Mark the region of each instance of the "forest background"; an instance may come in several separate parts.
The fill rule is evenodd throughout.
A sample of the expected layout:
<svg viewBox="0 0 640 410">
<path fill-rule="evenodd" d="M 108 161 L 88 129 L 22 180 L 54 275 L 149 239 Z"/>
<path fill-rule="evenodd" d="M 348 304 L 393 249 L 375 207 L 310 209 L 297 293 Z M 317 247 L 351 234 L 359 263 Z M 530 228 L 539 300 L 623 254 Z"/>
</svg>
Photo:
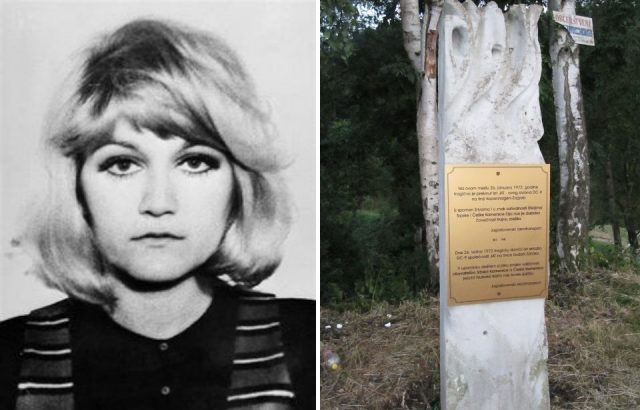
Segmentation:
<svg viewBox="0 0 640 410">
<path fill-rule="evenodd" d="M 404 51 L 398 0 L 321 0 L 321 299 L 323 305 L 368 306 L 377 301 L 398 301 L 414 297 L 426 290 L 435 295 L 437 284 L 430 282 L 425 249 L 421 240 L 423 224 L 416 132 L 416 76 Z M 636 1 L 601 0 L 577 1 L 577 14 L 593 17 L 596 47 L 580 46 L 580 64 L 591 172 L 591 190 L 590 229 L 603 228 L 608 234 L 595 235 L 581 265 L 602 267 L 637 263 L 638 223 L 640 216 L 640 117 L 637 112 L 640 102 L 640 10 Z M 551 12 L 545 12 L 538 23 L 543 69 L 539 86 L 544 133 L 539 143 L 543 156 L 552 169 L 551 239 L 552 271 L 558 265 L 554 245 L 558 189 L 558 153 L 549 51 Z M 514 1 L 498 1 L 502 9 Z"/>
</svg>

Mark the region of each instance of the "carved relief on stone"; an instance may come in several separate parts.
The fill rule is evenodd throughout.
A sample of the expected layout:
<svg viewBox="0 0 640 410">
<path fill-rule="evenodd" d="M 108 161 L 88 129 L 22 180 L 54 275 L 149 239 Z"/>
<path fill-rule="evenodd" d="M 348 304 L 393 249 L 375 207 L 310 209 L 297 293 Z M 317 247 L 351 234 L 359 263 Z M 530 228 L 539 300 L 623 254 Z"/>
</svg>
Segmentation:
<svg viewBox="0 0 640 410">
<path fill-rule="evenodd" d="M 537 143 L 543 132 L 538 96 L 538 86 L 541 70 L 541 55 L 538 40 L 537 22 L 543 7 L 518 5 L 511 6 L 508 12 L 504 13 L 492 2 L 483 7 L 477 7 L 471 0 L 464 3 L 446 0 L 443 14 L 448 21 L 444 26 L 440 51 L 441 65 L 445 67 L 440 99 L 444 104 L 441 108 L 441 123 L 448 162 L 477 163 L 537 163 L 544 162 Z"/>
</svg>

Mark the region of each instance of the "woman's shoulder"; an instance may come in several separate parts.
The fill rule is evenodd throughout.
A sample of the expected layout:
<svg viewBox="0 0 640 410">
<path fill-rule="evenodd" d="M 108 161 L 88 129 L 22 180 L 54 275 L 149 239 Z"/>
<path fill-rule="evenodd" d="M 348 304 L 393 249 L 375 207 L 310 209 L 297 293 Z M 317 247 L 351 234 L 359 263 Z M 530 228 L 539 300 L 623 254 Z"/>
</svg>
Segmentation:
<svg viewBox="0 0 640 410">
<path fill-rule="evenodd" d="M 316 305 L 314 300 L 308 299 L 298 299 L 286 298 L 282 299 L 277 299 L 282 326 L 302 331 L 306 334 L 310 331 L 315 331 L 315 327 Z"/>
<path fill-rule="evenodd" d="M 304 299 L 278 299 L 279 315 L 282 334 L 282 341 L 288 354 L 294 368 L 301 370 L 313 370 L 311 366 L 315 363 L 316 339 L 315 301 Z M 315 370 L 310 372 L 315 375 Z"/>
<path fill-rule="evenodd" d="M 0 322 L 0 369 L 4 368 L 5 361 L 4 360 L 7 355 L 14 351 L 17 353 L 22 343 L 24 330 L 24 326 L 26 321 L 26 316 L 19 316 Z"/>
<path fill-rule="evenodd" d="M 17 355 L 22 344 L 25 324 L 27 316 L 19 316 L 0 322 L 0 369 L 5 368 L 5 359 L 14 353 Z"/>
<path fill-rule="evenodd" d="M 26 320 L 26 316 L 20 316 L 12 318 L 0 322 L 0 341 L 4 343 L 6 339 L 10 339 L 10 335 L 11 336 L 15 335 L 21 332 L 24 326 Z"/>
<path fill-rule="evenodd" d="M 26 320 L 26 316 L 20 316 L 0 322 L 0 409 L 12 409 L 15 398 L 15 387 L 17 383 L 20 361 L 20 353 L 23 341 L 24 327 Z"/>
<path fill-rule="evenodd" d="M 279 315 L 283 326 L 299 328 L 309 327 L 311 329 L 315 329 L 315 325 L 316 305 L 315 300 L 310 299 L 292 298 L 279 298 L 274 295 L 269 293 L 265 293 L 242 287 L 237 287 L 225 286 L 223 291 L 244 301 L 240 303 L 264 302 L 277 305 Z"/>
<path fill-rule="evenodd" d="M 7 408 L 8 392 L 13 392 L 17 381 L 20 363 L 20 355 L 23 345 L 25 336 L 25 329 L 28 320 L 45 320 L 68 314 L 70 303 L 70 299 L 65 299 L 34 310 L 28 315 L 24 315 L 8 319 L 0 322 L 0 409 Z"/>
<path fill-rule="evenodd" d="M 248 309 L 241 308 L 244 312 L 243 317 L 247 320 L 262 318 L 270 312 L 277 312 L 281 333 L 281 339 L 285 352 L 286 360 L 296 397 L 296 408 L 315 408 L 316 342 L 316 302 L 310 299 L 278 298 L 273 295 L 241 287 L 224 286 L 219 290 L 239 300 L 240 305 Z M 255 318 L 251 315 L 255 313 Z"/>
<path fill-rule="evenodd" d="M 314 300 L 302 299 L 278 299 L 279 310 L 282 334 L 282 341 L 285 348 L 288 366 L 290 370 L 295 391 L 298 408 L 315 408 L 316 366 L 316 304 Z"/>
</svg>

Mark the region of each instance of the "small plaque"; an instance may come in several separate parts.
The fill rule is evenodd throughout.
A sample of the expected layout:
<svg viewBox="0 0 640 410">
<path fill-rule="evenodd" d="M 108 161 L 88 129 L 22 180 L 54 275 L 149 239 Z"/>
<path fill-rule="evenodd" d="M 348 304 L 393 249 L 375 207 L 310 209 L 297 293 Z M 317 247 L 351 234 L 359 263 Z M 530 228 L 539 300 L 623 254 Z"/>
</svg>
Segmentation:
<svg viewBox="0 0 640 410">
<path fill-rule="evenodd" d="M 550 168 L 548 164 L 522 165 L 518 164 L 494 165 L 449 164 L 445 166 L 446 221 L 448 254 L 449 305 L 467 304 L 528 298 L 546 298 L 548 291 L 549 203 Z"/>
<path fill-rule="evenodd" d="M 591 46 L 595 46 L 593 23 L 591 18 L 587 17 L 563 14 L 557 11 L 553 11 L 554 21 L 563 25 L 568 31 L 575 42 L 574 43 Z"/>
</svg>

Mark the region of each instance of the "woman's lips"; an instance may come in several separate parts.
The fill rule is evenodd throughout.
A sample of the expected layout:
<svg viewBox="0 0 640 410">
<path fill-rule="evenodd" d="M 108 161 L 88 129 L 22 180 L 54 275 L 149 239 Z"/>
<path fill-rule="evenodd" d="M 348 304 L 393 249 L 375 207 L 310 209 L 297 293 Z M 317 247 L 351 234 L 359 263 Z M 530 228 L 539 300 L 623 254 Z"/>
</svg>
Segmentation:
<svg viewBox="0 0 640 410">
<path fill-rule="evenodd" d="M 151 232 L 132 237 L 132 240 L 153 239 L 174 239 L 178 240 L 183 239 L 185 238 L 182 236 L 171 233 L 165 232 L 160 232 L 158 233 L 154 232 Z"/>
<path fill-rule="evenodd" d="M 133 237 L 131 240 L 151 247 L 163 247 L 172 243 L 183 240 L 185 237 L 169 233 L 145 233 L 145 234 Z"/>
</svg>

